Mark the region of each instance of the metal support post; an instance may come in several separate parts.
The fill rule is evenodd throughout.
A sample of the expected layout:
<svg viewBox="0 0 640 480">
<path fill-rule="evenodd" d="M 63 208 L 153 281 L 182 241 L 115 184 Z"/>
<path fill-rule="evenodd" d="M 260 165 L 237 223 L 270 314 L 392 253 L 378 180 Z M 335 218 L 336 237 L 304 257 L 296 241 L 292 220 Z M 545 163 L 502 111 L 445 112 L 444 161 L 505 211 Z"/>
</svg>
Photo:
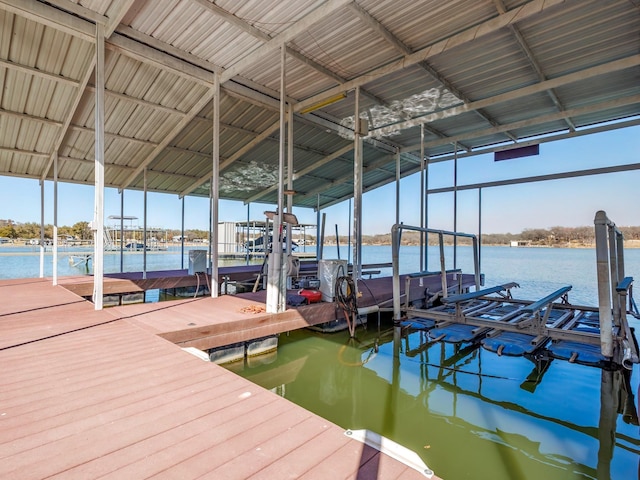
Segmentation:
<svg viewBox="0 0 640 480">
<path fill-rule="evenodd" d="M 122 273 L 124 270 L 124 189 L 122 189 L 120 193 L 120 201 L 121 199 L 120 206 L 120 272 Z"/>
<path fill-rule="evenodd" d="M 185 238 L 184 240 L 185 232 L 185 198 L 183 195 L 181 205 L 181 269 L 184 269 L 184 256 Z"/>
<path fill-rule="evenodd" d="M 458 178 L 457 173 L 458 168 L 457 145 L 457 141 L 454 144 L 454 192 L 453 190 L 454 197 L 453 212 L 454 220 L 453 231 L 457 233 L 457 182 Z M 453 268 L 456 269 L 457 267 L 457 237 L 454 236 L 453 243 L 454 241 L 453 250 Z"/>
<path fill-rule="evenodd" d="M 362 266 L 362 175 L 363 177 L 362 139 L 360 129 L 360 120 L 359 116 L 360 104 L 359 100 L 360 94 L 360 87 L 356 87 L 355 92 L 354 134 L 354 236 L 353 259 L 353 266 L 352 275 L 357 288 L 357 280 L 361 278 Z"/>
<path fill-rule="evenodd" d="M 105 53 L 104 32 L 104 24 L 97 22 L 96 27 L 95 105 L 95 192 L 93 226 L 94 234 L 94 249 L 93 262 L 94 278 L 93 299 L 95 310 L 102 310 L 103 303 L 104 251 L 104 165 L 105 161 L 104 154 L 104 139 L 105 135 L 104 120 Z"/>
<path fill-rule="evenodd" d="M 599 312 L 601 343 L 601 353 L 606 357 L 611 358 L 613 354 L 612 314 L 611 295 L 611 290 L 609 265 L 608 240 L 608 220 L 604 211 L 597 211 L 594 222 L 595 227 L 596 255 Z"/>
<path fill-rule="evenodd" d="M 143 279 L 147 279 L 147 213 L 147 200 L 148 196 L 147 185 L 147 169 L 145 166 L 143 173 L 143 242 L 142 240 L 143 248 Z"/>
<path fill-rule="evenodd" d="M 54 176 L 53 195 L 54 199 L 53 228 L 53 262 L 52 266 L 53 284 L 54 286 L 58 284 L 58 272 L 57 268 L 58 258 L 58 153 L 54 151 Z"/>
<path fill-rule="evenodd" d="M 266 309 L 268 313 L 278 313 L 286 310 L 286 275 L 283 283 L 283 248 L 282 243 L 284 191 L 284 173 L 285 151 L 286 119 L 286 49 L 282 44 L 281 54 L 280 111 L 280 129 L 279 152 L 278 185 L 277 211 L 274 217 L 274 226 L 272 246 L 272 254 L 268 263 L 268 271 L 267 300 Z"/>
<path fill-rule="evenodd" d="M 45 191 L 45 187 L 44 180 L 40 180 L 40 197 L 41 202 L 40 209 L 41 218 L 40 225 L 40 244 L 39 248 L 40 258 L 40 264 L 39 277 L 44 279 L 44 249 L 45 251 L 44 242 L 45 237 L 44 234 L 45 227 L 44 224 L 44 206 L 45 202 L 44 199 Z"/>
<path fill-rule="evenodd" d="M 420 124 L 420 182 L 419 190 L 420 206 L 420 227 L 425 229 L 425 200 L 426 190 L 424 186 L 425 182 L 425 170 L 424 147 L 424 124 Z M 425 242 L 426 232 L 420 232 L 420 269 L 426 272 L 427 268 Z"/>
<path fill-rule="evenodd" d="M 215 74 L 214 78 L 213 107 L 213 140 L 211 194 L 211 246 L 211 280 L 210 295 L 215 298 L 219 296 L 218 267 L 218 235 L 219 213 L 219 190 L 220 158 L 220 78 L 219 74 Z"/>
</svg>

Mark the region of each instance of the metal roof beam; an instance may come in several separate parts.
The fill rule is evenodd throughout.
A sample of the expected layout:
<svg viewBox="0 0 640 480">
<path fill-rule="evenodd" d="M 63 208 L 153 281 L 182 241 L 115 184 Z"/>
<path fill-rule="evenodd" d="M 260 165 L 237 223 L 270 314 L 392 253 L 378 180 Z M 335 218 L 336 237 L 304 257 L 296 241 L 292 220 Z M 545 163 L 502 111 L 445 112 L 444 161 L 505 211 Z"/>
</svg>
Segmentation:
<svg viewBox="0 0 640 480">
<path fill-rule="evenodd" d="M 477 109 L 505 102 L 544 91 L 549 89 L 613 72 L 636 66 L 640 64 L 640 53 L 629 57 L 610 62 L 562 76 L 515 90 L 466 104 L 456 106 L 433 113 L 418 117 L 408 121 L 396 123 L 389 126 L 395 129 L 403 129 L 468 112 Z M 383 130 L 388 127 L 383 127 L 376 130 Z M 372 133 L 376 133 L 375 129 Z"/>
<path fill-rule="evenodd" d="M 325 165 L 350 151 L 354 148 L 353 144 L 350 144 L 330 154 L 318 161 L 305 168 L 293 173 L 292 177 L 294 181 Z M 245 204 L 257 201 L 278 188 L 277 184 L 272 186 L 253 196 L 244 201 Z"/>
<path fill-rule="evenodd" d="M 115 91 L 105 89 L 105 95 L 110 97 L 115 98 L 144 107 L 152 108 L 157 111 L 160 111 L 174 115 L 184 116 L 188 114 L 183 111 L 145 100 Z M 95 91 L 95 85 L 86 85 L 85 91 L 91 92 Z"/>
<path fill-rule="evenodd" d="M 148 155 L 136 169 L 126 182 L 125 181 L 118 189 L 125 189 L 154 161 L 160 152 L 172 142 L 175 138 L 186 126 L 211 100 L 213 94 L 211 90 L 207 90 L 200 99 L 191 109 L 171 130 L 162 141 L 157 146 L 152 153 Z"/>
<path fill-rule="evenodd" d="M 524 146 L 536 145 L 571 138 L 622 128 L 640 125 L 640 119 L 636 119 L 630 121 L 584 129 L 571 132 L 554 135 L 520 143 L 519 145 Z M 434 163 L 451 160 L 457 157 L 459 159 L 474 156 L 487 154 L 511 148 L 514 146 L 498 146 L 480 150 L 476 150 L 466 153 L 453 154 L 441 157 L 431 158 L 430 163 Z M 440 193 L 451 192 L 455 189 L 469 189 L 469 187 L 461 186 L 455 187 L 447 187 L 429 190 L 429 193 Z M 419 171 L 419 166 L 403 172 L 402 177 L 413 175 Z M 324 206 L 330 206 L 350 198 L 350 194 Z M 493 186 L 488 184 L 474 184 L 474 188 L 489 186 Z M 395 181 L 395 178 L 389 178 L 385 184 Z M 383 185 L 380 181 L 376 186 L 379 187 Z"/>
<path fill-rule="evenodd" d="M 320 186 L 307 192 L 298 198 L 307 198 L 328 189 L 332 186 L 341 185 L 347 183 L 352 183 L 353 179 L 353 172 L 352 172 L 334 180 L 327 186 Z M 379 169 L 393 161 L 395 166 L 396 154 L 392 154 L 390 155 L 386 155 L 374 161 L 363 167 L 363 173 L 366 173 L 370 171 Z M 349 197 L 353 195 L 352 192 Z M 395 177 L 393 179 L 395 182 Z"/>
<path fill-rule="evenodd" d="M 628 164 L 597 168 L 543 175 L 511 179 L 498 181 L 464 185 L 459 185 L 455 187 L 457 191 L 513 185 L 570 178 L 623 172 L 636 170 L 640 170 L 640 163 Z M 428 194 L 446 193 L 454 191 L 454 187 L 446 187 L 444 188 L 432 189 L 427 191 Z"/>
<path fill-rule="evenodd" d="M 105 38 L 109 38 L 114 32 L 120 23 L 123 18 L 136 1 L 137 0 L 122 0 L 115 3 L 116 7 L 115 11 L 109 19 L 105 29 Z"/>
<path fill-rule="evenodd" d="M 398 51 L 404 55 L 409 55 L 412 53 L 411 49 L 402 42 L 365 9 L 356 3 L 354 2 L 348 5 L 354 14 L 370 28 L 385 39 L 390 44 Z"/>
<path fill-rule="evenodd" d="M 95 28 L 93 24 L 55 8 L 34 0 L 0 0 L 0 8 L 9 12 L 36 22 L 48 26 L 84 40 L 93 43 L 95 42 Z"/>
<path fill-rule="evenodd" d="M 108 48 L 147 64 L 151 64 L 159 68 L 167 69 L 192 81 L 196 80 L 202 85 L 210 88 L 212 84 L 212 73 L 204 70 L 188 63 L 189 59 L 185 57 L 185 51 L 180 56 L 177 51 L 171 56 L 163 52 L 171 46 L 145 35 L 136 34 L 136 41 L 126 38 L 121 35 L 115 35 L 106 43 Z M 226 94 L 255 105 L 275 111 L 279 111 L 278 92 L 268 92 L 264 86 L 256 85 L 248 79 L 242 79 L 242 83 L 235 81 L 229 81 L 222 85 L 222 89 Z M 316 115 L 296 116 L 298 121 L 307 122 L 325 128 L 330 128 L 338 133 L 341 129 L 348 133 L 346 128 L 340 126 L 338 122 L 326 122 Z M 360 91 L 378 103 L 384 104 L 384 101 L 365 91 Z M 297 54 L 296 58 L 302 62 L 302 54 Z M 297 103 L 297 99 L 287 99 L 293 104 Z M 137 41 L 147 43 L 152 46 L 136 43 Z M 211 68 L 220 68 L 207 62 Z M 295 50 L 288 48 L 287 52 Z M 243 85 L 247 82 L 250 86 Z M 122 28 L 118 28 L 119 33 Z M 377 145 L 374 141 L 373 146 Z"/>
<path fill-rule="evenodd" d="M 51 3 L 56 4 L 57 8 L 32 0 L 0 0 L 0 8 L 38 23 L 45 25 L 94 44 L 95 40 L 95 25 L 82 18 L 88 18 L 96 24 L 108 25 L 109 27 L 117 25 L 131 5 L 133 0 L 126 0 L 120 4 L 116 14 L 110 19 L 74 3 L 60 0 L 51 0 Z M 78 90 L 73 102 L 71 102 L 60 133 L 57 139 L 49 161 L 41 174 L 41 179 L 46 178 L 53 164 L 54 157 L 66 135 L 68 127 L 84 92 L 85 87 L 93 71 L 95 64 L 95 54 L 92 59 L 82 79 L 76 86 Z"/>
<path fill-rule="evenodd" d="M 56 74 L 45 71 L 2 59 L 0 59 L 0 67 L 15 70 L 26 74 L 35 76 L 60 83 L 62 83 L 74 87 L 79 88 L 80 82 L 76 80 Z"/>
<path fill-rule="evenodd" d="M 35 116 L 23 113 L 15 112 L 7 110 L 0 108 L 0 116 L 5 116 L 21 120 L 25 120 L 32 121 L 40 123 L 57 127 L 62 127 L 63 123 L 62 122 L 46 118 L 40 117 Z"/>
<path fill-rule="evenodd" d="M 340 84 L 345 83 L 347 79 L 330 70 L 326 67 L 305 56 L 305 55 L 288 46 L 286 48 L 288 54 L 302 63 Z M 361 87 L 360 94 L 367 97 L 376 103 L 383 105 L 389 105 L 384 100 L 368 91 L 362 88 Z"/>
<path fill-rule="evenodd" d="M 510 25 L 510 29 L 516 40 L 538 77 L 538 81 L 545 81 L 547 78 L 529 46 L 516 25 Z M 562 111 L 565 109 L 553 89 L 548 89 L 547 93 L 558 110 Z M 570 118 L 564 118 L 565 121 L 571 130 L 575 130 L 576 129 L 575 125 Z"/>
<path fill-rule="evenodd" d="M 561 120 L 570 116 L 577 116 L 589 114 L 595 112 L 637 103 L 640 103 L 640 95 L 636 95 L 619 99 L 602 102 L 584 107 L 579 107 L 572 109 L 540 116 L 530 119 L 524 120 L 501 126 L 463 134 L 447 139 L 455 141 L 480 137 L 500 133 L 499 130 L 507 128 L 513 130 L 551 122 Z M 450 143 L 450 141 L 445 142 L 441 140 L 432 140 L 424 144 L 425 148 L 430 148 L 444 145 Z M 415 151 L 420 149 L 420 143 L 403 147 L 403 152 Z"/>
<path fill-rule="evenodd" d="M 95 47 L 94 45 L 92 59 L 84 74 L 77 92 L 66 113 L 64 122 L 63 122 L 61 130 L 55 142 L 51 153 L 50 158 L 41 175 L 41 180 L 44 180 L 48 176 L 49 172 L 53 165 L 55 157 L 59 150 L 67 135 L 69 126 L 70 125 L 76 110 L 82 99 L 86 86 L 94 72 L 94 68 L 96 63 Z"/>
<path fill-rule="evenodd" d="M 0 152 L 10 153 L 17 154 L 32 156 L 33 157 L 48 158 L 49 154 L 46 152 L 40 152 L 22 149 L 6 147 L 0 146 Z"/>
<path fill-rule="evenodd" d="M 134 143 L 151 147 L 157 147 L 158 143 L 133 137 L 124 136 L 120 134 L 105 132 L 105 137 L 108 138 L 125 141 L 125 142 Z M 200 157 L 210 160 L 211 158 L 211 154 L 206 152 L 202 152 L 183 148 L 174 146 L 167 146 L 164 150 L 172 150 L 177 152 Z M 72 131 L 81 131 L 79 132 L 94 134 L 94 129 L 77 125 L 71 125 L 69 129 Z"/>
<path fill-rule="evenodd" d="M 207 0 L 191 0 L 208 11 L 212 12 L 216 15 L 222 18 L 227 22 L 237 27 L 243 31 L 265 42 L 272 40 L 269 35 L 224 9 Z"/>
<path fill-rule="evenodd" d="M 349 7 L 356 15 L 359 19 L 374 31 L 381 36 L 399 52 L 404 55 L 409 55 L 413 53 L 411 49 L 401 41 L 374 17 L 367 11 L 359 5 L 355 3 L 351 3 Z M 429 131 L 433 134 L 441 138 L 445 138 L 446 135 L 434 128 L 429 127 Z M 378 101 L 381 105 L 389 107 L 389 103 L 378 98 Z M 408 120 L 412 117 L 403 112 L 403 116 Z M 466 150 L 471 150 L 471 148 L 465 145 L 460 145 Z M 422 66 L 423 61 L 418 65 Z M 440 78 L 435 77 L 437 81 Z M 361 87 L 361 93 L 364 91 Z M 455 93 L 453 89 L 451 93 Z M 464 98 L 461 99 L 465 102 Z"/>
<path fill-rule="evenodd" d="M 468 42 L 475 40 L 485 35 L 490 34 L 506 27 L 510 24 L 515 23 L 536 15 L 563 2 L 565 0 L 534 0 L 494 18 L 444 39 L 397 60 L 359 76 L 337 87 L 332 88 L 308 98 L 295 105 L 294 111 L 298 112 L 330 97 L 366 84 L 392 73 L 399 71 Z"/>
<path fill-rule="evenodd" d="M 213 82 L 212 72 L 190 63 L 182 58 L 190 55 L 185 52 L 177 51 L 180 55 L 177 59 L 166 53 L 171 47 L 150 37 L 142 39 L 142 34 L 137 34 L 127 27 L 120 27 L 116 30 L 124 32 L 123 34 L 114 34 L 106 44 L 107 49 L 130 57 L 147 64 L 151 64 L 159 68 L 196 82 L 204 86 L 209 90 Z M 27 0 L 18 0 L 19 6 L 24 3 L 40 14 L 38 18 L 47 17 L 56 21 L 46 23 L 56 28 L 66 31 L 65 20 L 78 25 L 86 33 L 91 32 L 89 36 L 82 37 L 93 43 L 95 41 L 92 24 L 50 7 L 41 9 L 38 3 Z M 254 104 L 275 110 L 279 109 L 278 101 L 274 98 L 251 89 L 235 82 L 228 82 L 224 86 L 225 93 L 230 94 Z M 346 0 L 330 0 L 329 4 L 318 8 L 288 29 L 279 36 L 281 40 L 286 38 L 298 31 L 303 31 L 310 25 L 320 20 Z M 82 92 L 70 110 L 71 114 L 67 117 L 69 122 L 82 97 Z M 41 177 L 45 179 L 53 163 L 51 159 Z M 215 70 L 221 70 L 220 68 L 207 62 L 207 66 Z M 147 158 L 144 164 L 149 165 L 154 159 Z M 134 179 L 130 180 L 120 188 L 126 188 Z M 64 133 L 55 150 L 58 149 L 64 138 Z M 186 114 L 181 123 L 188 124 Z M 90 74 L 81 82 L 86 85 Z M 133 35 L 136 39 L 127 38 L 124 34 Z M 8 2 L 8 0 L 0 0 L 0 5 Z M 66 133 L 68 123 L 63 129 Z M 90 67 L 92 73 L 94 61 Z M 173 140 L 166 138 L 167 143 Z M 141 43 L 143 41 L 153 46 Z"/>
<path fill-rule="evenodd" d="M 119 134 L 111 133 L 105 131 L 105 137 L 121 140 L 132 143 L 136 143 L 142 145 L 151 146 L 155 147 L 157 143 L 146 140 L 140 139 L 134 137 L 130 137 Z M 68 130 L 71 131 L 76 131 L 89 134 L 94 135 L 95 129 L 79 125 L 71 124 Z"/>
<path fill-rule="evenodd" d="M 605 125 L 539 138 L 529 141 L 520 143 L 521 146 L 527 146 L 540 144 L 602 132 L 620 128 L 625 128 L 633 126 L 640 125 L 640 118 L 614 124 Z M 430 164 L 457 159 L 487 154 L 507 149 L 514 148 L 512 145 L 506 146 L 503 145 L 479 150 L 475 150 L 471 152 L 454 154 L 429 159 Z M 395 177 L 391 177 L 368 187 L 364 191 L 369 191 L 374 188 L 378 188 L 395 181 Z M 326 208 L 344 201 L 352 197 L 352 192 L 331 202 L 323 204 L 321 208 Z M 406 170 L 401 175 L 401 179 L 419 172 L 421 167 L 417 166 Z M 429 193 L 441 193 L 453 191 L 454 187 L 445 187 L 440 189 L 435 189 L 429 190 Z M 478 184 L 473 187 L 488 186 L 485 184 Z M 455 187 L 460 190 L 460 186 Z M 461 189 L 468 189 L 468 187 Z"/>
<path fill-rule="evenodd" d="M 79 4 L 75 3 L 70 0 L 47 0 L 48 3 L 59 9 L 66 11 L 95 23 L 100 23 L 106 26 L 109 22 L 109 18 Z"/>
<path fill-rule="evenodd" d="M 242 58 L 225 71 L 221 76 L 221 82 L 224 83 L 239 74 L 256 61 L 265 57 L 267 54 L 292 40 L 298 35 L 308 30 L 311 26 L 324 19 L 339 9 L 350 3 L 353 0 L 328 0 L 301 19 L 274 37 L 262 46 Z"/>
<path fill-rule="evenodd" d="M 322 65 L 311 59 L 300 52 L 296 50 L 289 46 L 287 46 L 286 51 L 288 55 L 302 63 L 308 66 L 314 70 L 335 81 L 339 84 L 344 83 L 346 79 Z"/>
<path fill-rule="evenodd" d="M 153 174 L 156 178 L 161 176 L 180 179 L 194 180 L 196 177 L 188 175 L 170 172 L 159 171 L 157 170 L 147 169 L 147 174 Z M 94 165 L 94 159 L 86 159 L 64 156 L 59 156 L 59 160 L 65 162 L 83 164 L 90 166 Z M 123 172 L 130 172 L 135 170 L 135 167 L 110 163 L 105 163 L 105 169 L 107 174 L 113 170 L 119 170 Z"/>
<path fill-rule="evenodd" d="M 279 128 L 279 120 L 278 120 L 250 142 L 246 144 L 230 157 L 220 164 L 220 172 L 253 148 L 263 141 L 272 134 Z M 207 169 L 207 174 L 203 176 L 188 187 L 179 194 L 181 198 L 187 195 L 211 179 L 211 172 Z"/>
<path fill-rule="evenodd" d="M 357 15 L 361 20 L 393 46 L 397 51 L 406 56 L 410 55 L 414 52 L 401 41 L 366 10 L 354 3 L 349 6 Z M 436 81 L 446 88 L 463 102 L 467 103 L 471 100 L 446 79 L 430 65 L 425 61 L 417 63 L 424 70 Z M 494 126 L 500 125 L 496 121 L 483 111 L 477 109 L 476 113 L 486 121 Z M 431 133 L 442 138 L 447 136 L 435 129 L 431 129 Z M 505 135 L 515 142 L 517 138 L 509 132 L 505 132 Z M 465 150 L 470 151 L 471 149 L 468 145 L 460 144 Z"/>
<path fill-rule="evenodd" d="M 211 153 L 197 151 L 179 147 L 175 146 L 167 146 L 164 150 L 169 150 L 184 154 L 200 157 L 211 161 L 212 157 Z"/>
<path fill-rule="evenodd" d="M 106 44 L 107 49 L 134 59 L 144 63 L 169 72 L 208 88 L 213 84 L 213 73 L 199 66 L 192 64 L 181 58 L 177 58 L 154 47 L 142 43 L 138 40 L 132 39 L 116 32 L 109 40 Z"/>
<path fill-rule="evenodd" d="M 115 31 L 120 37 L 124 37 L 139 43 L 150 48 L 185 61 L 190 64 L 204 70 L 199 72 L 203 77 L 207 85 L 213 84 L 213 80 L 205 72 L 218 72 L 223 71 L 221 67 L 190 53 L 175 47 L 156 38 L 142 33 L 126 25 L 119 25 Z M 160 66 L 164 66 L 165 59 L 157 60 Z M 133 44 L 122 45 L 122 48 L 133 48 Z M 118 43 L 122 43 L 117 40 Z"/>
<path fill-rule="evenodd" d="M 95 47 L 95 36 L 92 35 L 91 41 L 94 46 L 94 52 L 80 83 L 79 87 L 73 100 L 70 104 L 66 114 L 64 124 L 60 133 L 54 144 L 54 147 L 49 160 L 41 175 L 41 179 L 46 178 L 53 164 L 59 149 L 66 137 L 70 125 L 77 108 L 81 101 L 89 81 L 93 73 L 96 62 Z M 133 2 L 130 0 L 125 0 L 119 4 L 119 8 L 114 16 L 108 21 L 105 36 L 102 38 L 107 38 L 113 33 L 113 29 L 118 25 L 122 18 L 127 12 Z"/>
<path fill-rule="evenodd" d="M 275 111 L 279 111 L 279 103 L 276 99 L 278 93 L 248 80 L 243 78 L 241 82 L 247 82 L 249 86 L 234 81 L 230 81 L 225 84 L 223 88 L 235 89 L 246 97 L 238 96 L 240 98 L 251 103 L 271 109 Z M 324 118 L 318 114 L 318 111 L 313 113 L 301 115 L 297 114 L 294 119 L 298 122 L 313 126 L 331 130 L 342 136 L 353 137 L 353 130 L 347 128 L 340 125 L 340 121 L 333 118 Z M 372 146 L 385 152 L 392 150 L 396 150 L 401 147 L 387 139 L 383 142 L 374 138 L 364 138 L 363 140 Z M 384 101 L 369 94 L 374 100 L 384 105 Z M 260 96 L 255 101 L 245 98 L 249 95 L 255 97 Z M 411 160 L 416 163 L 420 163 L 420 159 L 411 157 Z M 296 100 L 292 99 L 290 103 L 295 104 Z M 323 116 L 330 117 L 326 114 L 322 113 Z"/>
</svg>

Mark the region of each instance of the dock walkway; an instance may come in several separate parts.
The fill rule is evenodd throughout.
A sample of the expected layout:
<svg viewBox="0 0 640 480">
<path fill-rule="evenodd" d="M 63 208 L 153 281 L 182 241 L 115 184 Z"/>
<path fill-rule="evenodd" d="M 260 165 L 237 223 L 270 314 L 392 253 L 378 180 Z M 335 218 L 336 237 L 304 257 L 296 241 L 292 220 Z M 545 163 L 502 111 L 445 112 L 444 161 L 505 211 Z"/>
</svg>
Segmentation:
<svg viewBox="0 0 640 480">
<path fill-rule="evenodd" d="M 161 309 L 155 311 L 159 319 L 155 328 L 138 305 L 95 311 L 92 304 L 46 279 L 0 280 L 0 361 L 3 367 L 0 376 L 0 477 L 5 478 L 202 478 L 231 479 L 254 478 L 355 478 L 424 479 L 421 473 L 344 435 L 343 429 L 214 364 L 204 362 L 153 332 L 162 329 Z M 182 302 L 183 308 L 197 308 L 210 315 L 214 305 L 204 299 Z"/>
</svg>

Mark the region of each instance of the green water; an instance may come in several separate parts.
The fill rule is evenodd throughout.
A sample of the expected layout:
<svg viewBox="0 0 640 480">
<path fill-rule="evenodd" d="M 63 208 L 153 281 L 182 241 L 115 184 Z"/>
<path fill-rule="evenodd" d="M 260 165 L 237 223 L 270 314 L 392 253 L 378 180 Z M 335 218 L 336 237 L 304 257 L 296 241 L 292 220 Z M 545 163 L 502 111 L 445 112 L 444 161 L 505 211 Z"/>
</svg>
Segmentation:
<svg viewBox="0 0 640 480">
<path fill-rule="evenodd" d="M 482 349 L 437 343 L 425 346 L 426 332 L 406 331 L 383 325 L 380 331 L 370 325 L 368 331 L 357 329 L 357 340 L 350 340 L 347 333 L 324 334 L 303 330 L 281 336 L 277 353 L 228 366 L 236 373 L 347 429 L 369 429 L 381 434 L 417 452 L 431 469 L 445 479 L 610 479 L 628 480 L 638 478 L 640 443 L 635 406 L 638 378 L 638 370 L 631 375 L 555 360 L 548 362 L 531 360 L 523 357 L 501 357 Z"/>
</svg>

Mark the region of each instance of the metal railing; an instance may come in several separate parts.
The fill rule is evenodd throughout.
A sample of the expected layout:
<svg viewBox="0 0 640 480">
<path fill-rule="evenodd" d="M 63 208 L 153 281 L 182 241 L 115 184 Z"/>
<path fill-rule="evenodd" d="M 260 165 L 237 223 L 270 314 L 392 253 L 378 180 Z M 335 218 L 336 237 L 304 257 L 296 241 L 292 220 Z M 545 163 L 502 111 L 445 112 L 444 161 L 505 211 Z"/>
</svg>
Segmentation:
<svg viewBox="0 0 640 480">
<path fill-rule="evenodd" d="M 447 274 L 445 265 L 444 244 L 444 236 L 464 237 L 472 239 L 473 257 L 475 286 L 478 291 L 481 283 L 480 281 L 478 239 L 476 235 L 458 232 L 453 232 L 426 228 L 401 224 L 394 224 L 391 229 L 392 251 L 393 284 L 393 309 L 394 313 L 393 317 L 395 321 L 399 321 L 401 317 L 401 303 L 400 284 L 399 261 L 399 251 L 401 240 L 402 231 L 407 230 L 439 235 L 438 236 L 439 241 L 440 263 L 440 270 L 442 286 L 442 294 L 444 298 L 448 295 Z M 404 292 L 407 296 L 410 292 Z"/>
</svg>

